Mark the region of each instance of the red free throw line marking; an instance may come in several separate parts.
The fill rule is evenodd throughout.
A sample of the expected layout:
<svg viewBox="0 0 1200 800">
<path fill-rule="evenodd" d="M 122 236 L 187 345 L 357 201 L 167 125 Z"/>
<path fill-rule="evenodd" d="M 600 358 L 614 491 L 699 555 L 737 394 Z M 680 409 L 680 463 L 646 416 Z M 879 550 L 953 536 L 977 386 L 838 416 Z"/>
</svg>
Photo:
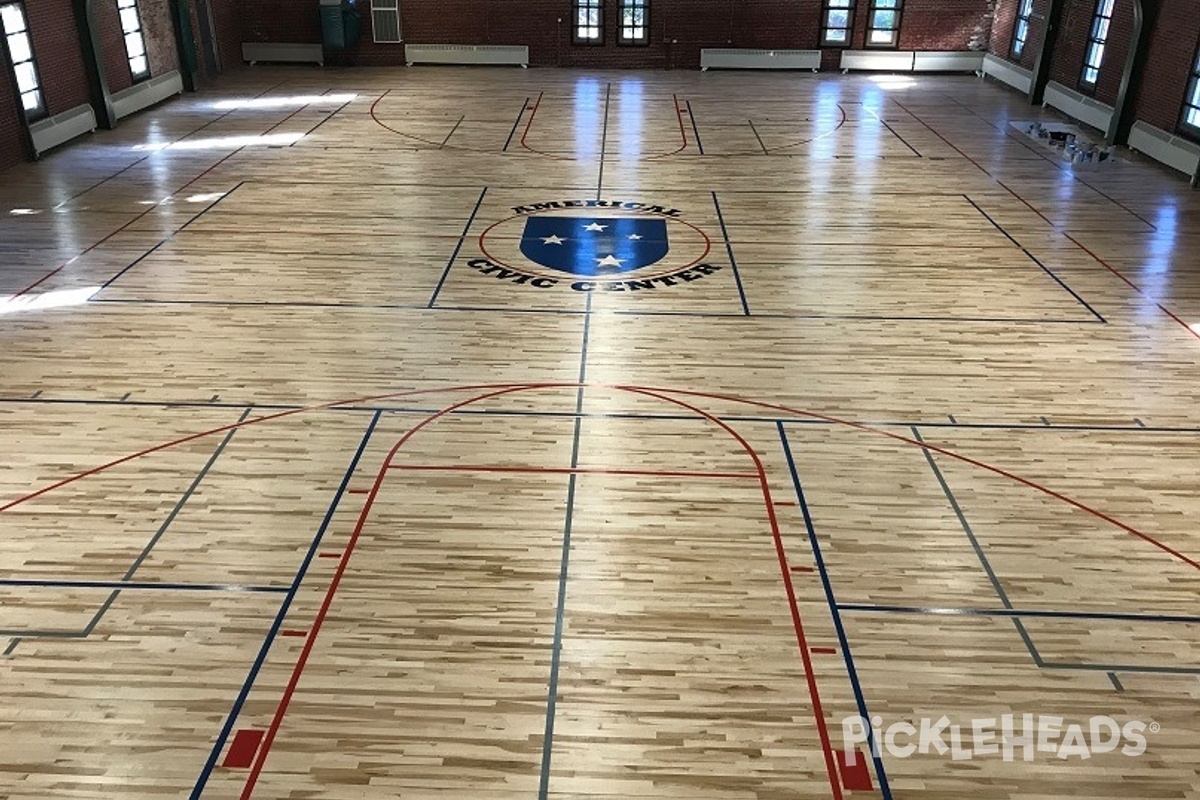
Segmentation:
<svg viewBox="0 0 1200 800">
<path fill-rule="evenodd" d="M 323 600 L 273 718 L 266 732 L 262 746 L 258 751 L 241 795 L 241 800 L 248 800 L 262 771 L 271 748 L 314 646 L 379 492 L 388 473 L 392 460 L 402 447 L 417 433 L 431 423 L 461 407 L 490 398 L 525 390 L 531 387 L 518 385 L 475 396 L 446 407 L 423 420 L 404 434 L 388 453 L 378 471 L 373 485 Z"/>
<path fill-rule="evenodd" d="M 828 655 L 832 655 L 837 653 L 837 649 L 830 647 L 812 647 L 810 651 L 814 654 Z"/>
<path fill-rule="evenodd" d="M 763 498 L 779 564 L 811 700 L 813 717 L 818 733 L 834 800 L 842 800 L 843 794 L 837 776 L 837 769 L 801 616 L 798 609 L 796 596 L 787 564 L 787 559 L 766 473 L 764 466 L 758 454 L 742 436 L 728 424 L 698 407 L 677 399 L 648 390 L 629 387 L 617 387 L 625 390 L 651 397 L 685 408 L 718 426 L 738 442 L 753 461 L 759 478 Z"/>
<path fill-rule="evenodd" d="M 839 749 L 835 751 L 843 785 L 848 791 L 873 790 L 870 772 L 867 764 L 867 760 L 861 752 L 855 750 L 853 754 L 854 763 L 850 764 L 850 756 L 843 750 Z"/>
<path fill-rule="evenodd" d="M 236 733 L 227 753 L 223 767 L 228 768 L 243 769 L 249 767 L 259 746 L 265 734 L 264 730 L 242 729 Z"/>
</svg>

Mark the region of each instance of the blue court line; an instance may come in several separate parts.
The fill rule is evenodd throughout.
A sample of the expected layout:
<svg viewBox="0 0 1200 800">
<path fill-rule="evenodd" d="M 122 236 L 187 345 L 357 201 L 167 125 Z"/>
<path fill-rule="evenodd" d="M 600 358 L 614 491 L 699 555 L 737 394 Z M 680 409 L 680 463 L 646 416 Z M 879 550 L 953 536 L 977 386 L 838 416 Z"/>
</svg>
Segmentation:
<svg viewBox="0 0 1200 800">
<path fill-rule="evenodd" d="M 685 103 L 691 123 L 699 153 L 701 156 L 705 155 L 704 150 L 699 132 L 696 118 L 693 112 L 690 100 L 685 100 Z"/>
<path fill-rule="evenodd" d="M 461 306 L 345 302 L 323 301 L 213 300 L 142 298 L 94 298 L 91 302 L 117 304 L 170 305 L 231 307 L 340 308 L 355 310 L 399 310 L 552 315 L 577 315 L 590 314 L 639 317 L 672 317 L 710 319 L 740 319 L 747 313 L 614 309 L 585 311 L 579 309 Z M 820 313 L 802 314 L 768 313 L 754 314 L 765 319 L 798 320 L 840 320 L 870 322 L 927 322 L 961 324 L 970 323 L 1021 325 L 1093 325 L 1098 321 L 1083 319 L 1041 318 L 910 315 L 827 314 Z M 735 279 L 740 283 L 740 274 L 735 273 Z"/>
<path fill-rule="evenodd" d="M 459 254 L 464 241 L 467 236 L 488 191 L 488 187 L 484 186 L 457 242 L 453 251 L 429 301 L 425 306 L 426 310 L 434 308 L 438 297 Z"/>
<path fill-rule="evenodd" d="M 861 720 L 871 720 L 871 715 L 868 709 L 834 592 L 810 510 L 802 486 L 784 424 L 778 421 L 776 425 L 780 441 L 788 466 L 794 489 L 803 517 L 815 564 L 821 579 L 828 606 L 832 617 Z M 891 800 L 891 794 L 879 747 L 869 726 L 867 745 L 873 761 L 883 800 Z"/>
<path fill-rule="evenodd" d="M 749 316 L 750 312 L 742 281 L 726 225 L 716 192 L 712 190 L 711 195 L 718 218 L 728 256 L 734 276 L 743 312 L 742 316 Z"/>
<path fill-rule="evenodd" d="M 304 558 L 301 563 L 256 658 L 203 767 L 190 796 L 191 800 L 199 800 L 212 773 L 231 731 L 285 619 L 336 511 L 349 485 L 379 421 L 381 413 L 377 411 L 373 416 L 342 480 Z"/>
<path fill-rule="evenodd" d="M 539 785 L 539 800 L 548 800 L 561 658 L 573 520 L 573 513 L 578 475 L 572 472 L 568 477 L 562 549 L 559 574 L 555 622 L 547 696 L 547 710 L 544 730 Z M 572 445 L 571 469 L 579 467 L 579 457 L 584 397 L 590 327 L 590 316 L 585 316 L 582 337 L 578 387 Z M 589 308 L 593 297 L 589 292 L 585 301 Z"/>
<path fill-rule="evenodd" d="M 282 593 L 287 591 L 286 587 L 281 586 L 164 582 L 103 581 L 41 579 L 0 579 L 0 587 L 64 588 L 73 589 L 92 589 L 96 590 L 115 589 L 122 591 L 216 592 L 257 593 Z"/>
<path fill-rule="evenodd" d="M 1065 290 L 1091 314 L 1101 323 L 1107 323 L 1104 317 L 1070 287 L 1054 272 L 1050 269 L 1027 248 L 1018 241 L 1010 234 L 970 197 L 964 193 L 963 197 L 991 224 L 1030 259 L 1043 271 L 1053 279 L 1061 288 Z"/>
<path fill-rule="evenodd" d="M 507 152 L 513 138 L 523 116 L 528 107 L 531 97 L 527 96 L 519 113 L 515 121 L 503 147 L 501 152 Z"/>
<path fill-rule="evenodd" d="M 125 585 L 131 583 L 133 576 L 148 557 L 222 454 L 238 429 L 233 427 L 223 438 L 197 475 L 176 503 L 169 514 L 120 580 L 114 583 L 115 587 L 94 614 L 92 618 L 80 633 L 79 638 L 86 638 L 91 634 L 118 598 Z M 23 639 L 15 638 L 6 649 L 5 655 L 11 654 Z M 246 406 L 237 423 L 243 422 L 254 408 Z M 24 638 L 28 638 L 31 634 L 26 634 Z"/>
<path fill-rule="evenodd" d="M 992 586 L 1005 609 L 1014 608 L 1009 598 L 951 489 L 929 450 L 922 448 L 922 453 L 939 484 L 980 562 Z M 1035 664 L 1040 667 L 1045 664 L 1020 618 L 1015 616 L 1011 619 Z M 917 427 L 910 426 L 913 438 L 919 442 L 924 442 Z"/>
<path fill-rule="evenodd" d="M 838 606 L 840 610 L 850 612 L 929 615 L 938 616 L 1022 617 L 1034 618 L 1145 622 L 1150 623 L 1183 623 L 1200 624 L 1200 616 L 1191 615 L 1147 614 L 1120 612 L 1099 612 L 1004 608 L 1000 609 L 968 608 L 950 608 L 860 603 L 843 603 Z"/>
</svg>

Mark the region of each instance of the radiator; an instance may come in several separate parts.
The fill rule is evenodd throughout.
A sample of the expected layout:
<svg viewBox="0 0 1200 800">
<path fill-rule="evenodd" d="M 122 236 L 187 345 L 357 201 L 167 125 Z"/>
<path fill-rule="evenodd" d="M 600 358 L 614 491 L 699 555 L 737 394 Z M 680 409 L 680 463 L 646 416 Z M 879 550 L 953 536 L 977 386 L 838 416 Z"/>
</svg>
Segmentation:
<svg viewBox="0 0 1200 800">
<path fill-rule="evenodd" d="M 97 121 L 91 105 L 84 104 L 54 116 L 35 122 L 29 126 L 35 151 L 39 155 L 72 139 L 95 130 Z"/>
<path fill-rule="evenodd" d="M 1141 121 L 1136 121 L 1132 128 L 1128 143 L 1129 147 L 1190 176 L 1195 174 L 1200 163 L 1200 145 L 1182 137 L 1176 136 Z"/>
<path fill-rule="evenodd" d="M 914 67 L 915 52 L 911 51 L 865 51 L 843 50 L 840 66 L 844 73 L 853 70 L 900 71 L 911 72 Z"/>
<path fill-rule="evenodd" d="M 950 52 L 930 51 L 917 51 L 914 55 L 914 62 L 913 69 L 917 72 L 981 72 L 983 68 L 984 53 L 973 51 Z"/>
<path fill-rule="evenodd" d="M 528 46 L 508 45 L 459 45 L 405 44 L 405 59 L 409 66 L 417 63 L 467 65 L 506 65 L 527 67 L 529 62 L 529 50 Z"/>
<path fill-rule="evenodd" d="M 1107 131 L 1114 112 L 1113 108 L 1052 80 L 1046 87 L 1043 105 L 1053 107 L 1073 118 L 1101 131 Z"/>
<path fill-rule="evenodd" d="M 124 118 L 183 92 L 182 80 L 179 72 L 175 70 L 136 84 L 129 88 L 113 94 L 111 99 L 117 120 Z"/>
<path fill-rule="evenodd" d="M 260 62 L 313 63 L 324 66 L 324 53 L 322 44 L 247 42 L 242 44 L 243 60 L 253 65 Z"/>
<path fill-rule="evenodd" d="M 1023 93 L 1028 93 L 1032 86 L 1032 72 L 1011 62 L 991 54 L 986 54 L 983 63 L 983 71 L 985 75 L 992 77 Z"/>
<path fill-rule="evenodd" d="M 815 50 L 722 49 L 705 48 L 700 51 L 701 70 L 716 69 L 804 69 L 818 71 L 821 65 L 821 51 Z"/>
</svg>

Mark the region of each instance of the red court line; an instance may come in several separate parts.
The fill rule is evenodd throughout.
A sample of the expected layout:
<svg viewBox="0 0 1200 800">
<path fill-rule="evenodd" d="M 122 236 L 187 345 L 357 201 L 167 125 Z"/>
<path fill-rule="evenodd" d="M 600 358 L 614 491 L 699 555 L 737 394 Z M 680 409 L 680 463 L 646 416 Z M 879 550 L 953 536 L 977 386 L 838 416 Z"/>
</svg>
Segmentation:
<svg viewBox="0 0 1200 800">
<path fill-rule="evenodd" d="M 739 472 L 698 472 L 659 470 L 647 470 L 604 468 L 564 468 L 494 465 L 450 465 L 394 464 L 389 466 L 390 470 L 413 471 L 437 471 L 503 473 L 518 473 L 580 475 L 586 474 L 686 478 L 731 479 L 756 479 L 758 474 Z"/>
<path fill-rule="evenodd" d="M 677 95 L 673 93 L 672 97 L 680 131 L 681 144 L 676 150 L 651 156 L 646 157 L 646 160 L 654 160 L 668 157 L 676 155 L 685 150 L 688 146 L 688 142 L 684 125 L 683 118 L 684 111 L 680 108 Z"/>
<path fill-rule="evenodd" d="M 837 756 L 838 765 L 844 787 L 849 791 L 870 791 L 874 789 L 867 760 L 860 751 L 855 750 L 853 754 L 853 763 L 851 763 L 849 755 L 844 750 L 838 749 L 835 752 Z"/>
<path fill-rule="evenodd" d="M 372 509 L 388 473 L 392 461 L 403 446 L 416 434 L 428 425 L 462 407 L 487 399 L 515 392 L 528 390 L 528 386 L 517 385 L 480 394 L 446 407 L 427 417 L 406 432 L 389 451 L 379 468 L 370 493 L 362 510 L 317 614 L 310 627 L 310 633 L 306 640 L 253 764 L 241 795 L 241 800 L 248 800 L 251 796 L 303 672 Z"/>
<path fill-rule="evenodd" d="M 235 735 L 222 766 L 228 768 L 241 769 L 249 767 L 259 746 L 265 734 L 264 730 L 240 729 Z"/>
<path fill-rule="evenodd" d="M 1084 245 L 1064 228 L 1057 225 L 1027 200 L 985 168 L 980 163 L 960 149 L 939 132 L 900 103 L 893 99 L 897 105 L 916 120 L 994 181 L 1011 195 L 1040 217 L 1052 228 L 1061 234 L 1103 267 L 1139 294 L 1148 300 L 1184 328 L 1187 333 L 1196 339 L 1200 339 L 1200 331 L 1195 330 L 1186 322 L 1114 267 L 1109 264 Z"/>
<path fill-rule="evenodd" d="M 809 649 L 811 653 L 819 655 L 835 655 L 837 652 L 836 648 L 830 647 L 813 647 Z"/>
<path fill-rule="evenodd" d="M 727 423 L 694 405 L 651 390 L 628 387 L 617 387 L 627 391 L 655 398 L 687 409 L 718 426 L 738 442 L 753 461 L 759 480 L 782 577 L 812 705 L 812 712 L 818 733 L 834 800 L 842 800 L 843 795 L 837 775 L 837 768 L 806 637 L 805 631 L 789 569 L 781 531 L 776 515 L 766 470 L 757 452 L 740 434 Z"/>
</svg>

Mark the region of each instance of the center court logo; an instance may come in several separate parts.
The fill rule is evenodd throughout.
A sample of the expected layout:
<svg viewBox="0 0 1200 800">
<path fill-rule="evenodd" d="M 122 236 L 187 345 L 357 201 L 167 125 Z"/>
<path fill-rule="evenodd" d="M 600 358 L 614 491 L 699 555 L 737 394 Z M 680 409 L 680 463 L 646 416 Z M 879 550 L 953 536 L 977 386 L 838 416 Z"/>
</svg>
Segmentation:
<svg viewBox="0 0 1200 800">
<path fill-rule="evenodd" d="M 683 219 L 683 211 L 665 206 L 609 199 L 561 200 L 512 207 L 513 215 L 490 226 L 480 237 L 479 246 L 485 257 L 468 261 L 468 266 L 489 277 L 541 290 L 564 286 L 578 292 L 641 292 L 678 286 L 698 281 L 719 271 L 722 267 L 704 262 L 711 249 L 711 241 L 702 229 Z"/>
<path fill-rule="evenodd" d="M 1146 733 L 1158 733 L 1160 728 L 1157 722 L 1148 723 L 1133 720 L 1120 724 L 1110 716 L 1094 716 L 1082 723 L 1067 723 L 1063 717 L 1027 713 L 1017 716 L 1006 714 L 999 717 L 975 719 L 965 726 L 954 724 L 946 716 L 893 723 L 884 729 L 881 717 L 875 716 L 869 721 L 860 716 L 847 717 L 842 722 L 843 743 L 849 764 L 853 766 L 857 761 L 860 744 L 875 757 L 885 754 L 895 758 L 907 758 L 917 754 L 947 756 L 956 761 L 987 757 L 1012 762 L 1017 758 L 1030 763 L 1039 752 L 1061 760 L 1074 759 L 1086 760 L 1097 754 L 1116 752 L 1128 757 L 1140 757 L 1147 749 Z"/>
</svg>

